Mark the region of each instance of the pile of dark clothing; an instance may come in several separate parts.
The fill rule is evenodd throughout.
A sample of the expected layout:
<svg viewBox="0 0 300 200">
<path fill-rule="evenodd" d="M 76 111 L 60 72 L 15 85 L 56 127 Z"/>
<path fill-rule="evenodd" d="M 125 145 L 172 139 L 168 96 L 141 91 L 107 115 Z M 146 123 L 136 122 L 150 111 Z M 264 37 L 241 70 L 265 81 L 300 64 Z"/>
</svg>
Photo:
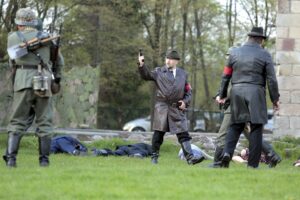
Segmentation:
<svg viewBox="0 0 300 200">
<path fill-rule="evenodd" d="M 51 144 L 51 148 L 50 152 L 55 154 L 58 153 L 66 153 L 77 156 L 82 156 L 87 155 L 88 150 L 81 142 L 74 138 L 69 136 L 58 136 L 53 138 L 52 139 Z"/>
<path fill-rule="evenodd" d="M 144 143 L 135 143 L 137 144 L 133 144 L 127 145 L 117 146 L 115 151 L 106 148 L 102 149 L 95 149 L 97 148 L 92 149 L 93 154 L 96 156 L 108 156 L 112 155 L 117 156 L 127 156 L 132 157 L 143 158 L 151 155 L 152 151 L 152 146 Z"/>
</svg>

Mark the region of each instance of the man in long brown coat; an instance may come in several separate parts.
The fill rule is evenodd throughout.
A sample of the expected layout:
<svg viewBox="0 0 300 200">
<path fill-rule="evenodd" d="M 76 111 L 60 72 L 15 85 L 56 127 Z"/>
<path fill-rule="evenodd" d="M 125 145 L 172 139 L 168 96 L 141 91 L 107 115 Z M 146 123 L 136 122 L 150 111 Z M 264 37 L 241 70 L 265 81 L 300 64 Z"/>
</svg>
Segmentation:
<svg viewBox="0 0 300 200">
<path fill-rule="evenodd" d="M 152 139 L 152 164 L 158 164 L 158 159 L 160 147 L 163 142 L 163 137 L 166 132 L 177 135 L 178 140 L 181 145 L 188 163 L 189 164 L 195 164 L 201 162 L 204 158 L 203 156 L 197 157 L 193 155 L 190 142 L 191 138 L 188 132 L 187 120 L 185 111 L 189 104 L 191 99 L 191 88 L 187 81 L 187 75 L 185 71 L 177 66 L 180 59 L 179 54 L 174 50 L 169 50 L 166 55 L 165 65 L 162 67 L 158 67 L 151 71 L 144 65 L 144 56 L 139 55 L 139 71 L 143 79 L 146 80 L 154 81 L 156 85 L 154 116 L 153 126 L 154 132 Z"/>
</svg>

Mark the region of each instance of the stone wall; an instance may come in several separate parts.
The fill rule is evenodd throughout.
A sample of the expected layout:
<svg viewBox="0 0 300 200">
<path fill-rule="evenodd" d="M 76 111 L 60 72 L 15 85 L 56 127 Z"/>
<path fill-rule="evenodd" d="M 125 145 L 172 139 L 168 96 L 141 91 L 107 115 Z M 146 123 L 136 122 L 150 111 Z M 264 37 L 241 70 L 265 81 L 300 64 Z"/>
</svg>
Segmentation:
<svg viewBox="0 0 300 200">
<path fill-rule="evenodd" d="M 99 69 L 86 66 L 87 67 L 76 68 L 64 73 L 61 92 L 57 95 L 54 96 L 54 123 L 55 127 L 84 128 L 96 128 L 98 92 L 99 84 L 97 80 L 99 80 Z M 11 108 L 12 96 L 11 79 L 9 69 L 7 64 L 0 65 L 0 127 L 6 127 L 8 123 L 10 110 Z"/>
<path fill-rule="evenodd" d="M 55 96 L 54 101 L 54 115 L 55 113 L 54 123 L 56 127 L 66 127 L 77 128 L 81 127 L 86 128 L 96 128 L 97 110 L 98 93 L 99 83 L 97 80 L 99 80 L 99 69 L 86 66 L 87 67 L 74 68 L 68 72 L 64 73 L 64 78 L 62 84 L 62 90 L 59 95 Z"/>
<path fill-rule="evenodd" d="M 281 105 L 279 115 L 275 117 L 274 128 L 274 136 L 278 136 L 290 135 L 298 137 L 300 136 L 300 0 L 278 0 L 278 9 L 276 25 L 277 29 L 276 52 L 277 74 L 279 88 L 281 96 L 280 99 Z"/>
</svg>

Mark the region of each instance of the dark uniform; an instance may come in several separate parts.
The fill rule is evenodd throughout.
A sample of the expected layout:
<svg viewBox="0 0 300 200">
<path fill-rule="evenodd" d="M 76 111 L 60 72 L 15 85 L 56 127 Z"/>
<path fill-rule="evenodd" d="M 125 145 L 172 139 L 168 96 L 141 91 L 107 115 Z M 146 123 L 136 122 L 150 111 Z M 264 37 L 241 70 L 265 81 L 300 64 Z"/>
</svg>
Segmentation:
<svg viewBox="0 0 300 200">
<path fill-rule="evenodd" d="M 214 167 L 219 168 L 217 167 L 222 167 L 222 160 L 223 152 L 225 145 L 225 139 L 229 129 L 231 122 L 231 114 L 230 101 L 230 97 L 223 106 L 224 110 L 224 117 L 220 128 L 218 132 L 220 134 L 219 135 L 216 139 L 216 149 L 214 157 L 214 163 L 210 166 Z M 280 156 L 277 154 L 270 143 L 264 140 L 262 142 L 262 151 L 266 156 L 266 161 L 270 168 L 271 167 L 275 167 L 281 160 Z M 246 138 L 249 140 L 249 131 L 246 126 L 243 132 Z M 230 47 L 226 55 L 229 56 L 231 51 L 238 47 Z M 228 94 L 226 95 L 230 96 L 231 84 L 230 84 L 228 88 Z M 215 96 L 219 96 L 219 92 L 218 94 Z"/>
<path fill-rule="evenodd" d="M 191 138 L 188 133 L 188 128 L 186 114 L 184 110 L 179 109 L 178 101 L 183 101 L 186 106 L 188 106 L 190 102 L 191 98 L 191 90 L 190 86 L 187 81 L 187 74 L 183 69 L 176 67 L 176 77 L 174 77 L 173 71 L 170 71 L 167 65 L 159 67 L 152 71 L 151 71 L 145 66 L 143 65 L 139 67 L 139 71 L 143 79 L 147 80 L 154 81 L 156 85 L 155 105 L 154 112 L 154 119 L 153 124 L 154 134 L 152 140 L 152 148 L 153 152 L 152 157 L 152 162 L 156 164 L 158 158 L 160 147 L 163 142 L 163 139 L 165 132 L 169 132 L 172 134 L 176 134 L 189 164 L 195 164 L 200 162 L 205 158 L 203 157 L 198 158 L 193 155 L 190 142 Z M 166 58 L 166 62 L 168 59 L 173 60 L 180 60 L 178 53 L 175 51 L 168 51 Z"/>
<path fill-rule="evenodd" d="M 23 133 L 28 127 L 29 120 L 33 115 L 32 110 L 33 108 L 36 117 L 37 133 L 39 140 L 39 158 L 40 166 L 48 166 L 51 140 L 51 135 L 53 130 L 52 119 L 53 115 L 52 108 L 52 93 L 50 88 L 52 79 L 51 67 L 50 54 L 50 47 L 52 43 L 50 42 L 34 50 L 30 50 L 27 54 L 10 61 L 15 63 L 16 71 L 14 82 L 14 94 L 11 117 L 8 127 L 8 138 L 7 151 L 4 157 L 8 167 L 16 167 L 16 158 L 18 151 L 21 138 Z M 8 48 L 30 40 L 37 37 L 41 33 L 37 31 L 36 27 L 38 23 L 34 12 L 29 8 L 21 8 L 16 14 L 15 22 L 20 30 L 10 33 L 8 37 Z M 38 90 L 34 90 L 33 86 L 34 78 L 38 75 L 43 76 L 45 81 L 42 85 L 47 86 L 48 84 L 48 89 Z M 56 78 L 54 81 L 58 85 L 60 80 L 61 68 L 63 64 L 63 59 L 60 54 L 58 62 Z"/>
<path fill-rule="evenodd" d="M 267 111 L 265 91 L 266 81 L 267 83 L 271 100 L 275 106 L 277 105 L 279 98 L 278 86 L 275 73 L 272 59 L 269 53 L 261 47 L 258 41 L 262 42 L 262 39 L 266 37 L 263 34 L 263 29 L 259 27 L 254 27 L 248 35 L 249 39 L 247 43 L 241 47 L 234 49 L 231 53 L 229 57 L 227 66 L 225 66 L 220 91 L 220 98 L 222 99 L 227 96 L 227 88 L 231 79 L 232 85 L 230 98 L 231 102 L 231 119 L 232 123 L 227 136 L 223 159 L 223 163 L 227 166 L 234 152 L 235 147 L 241 133 L 244 129 L 246 122 L 250 122 L 250 126 L 251 130 L 249 140 L 249 157 L 248 166 L 254 168 L 258 167 L 260 157 L 262 148 L 262 140 L 263 124 L 267 123 Z"/>
<path fill-rule="evenodd" d="M 54 154 L 61 153 L 66 153 L 77 156 L 78 155 L 86 155 L 88 150 L 80 141 L 70 136 L 59 136 L 52 138 L 50 152 Z"/>
</svg>

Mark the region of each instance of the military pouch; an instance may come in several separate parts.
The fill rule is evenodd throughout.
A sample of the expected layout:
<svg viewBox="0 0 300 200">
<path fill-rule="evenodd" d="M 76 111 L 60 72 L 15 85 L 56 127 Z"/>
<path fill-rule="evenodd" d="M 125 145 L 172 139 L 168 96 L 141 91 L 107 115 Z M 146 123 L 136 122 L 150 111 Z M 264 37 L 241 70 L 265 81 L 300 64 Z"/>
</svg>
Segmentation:
<svg viewBox="0 0 300 200">
<path fill-rule="evenodd" d="M 48 77 L 46 76 L 41 75 L 37 75 L 33 77 L 33 86 L 34 92 L 36 95 L 41 97 L 45 97 L 46 93 L 49 88 L 48 81 Z"/>
</svg>

